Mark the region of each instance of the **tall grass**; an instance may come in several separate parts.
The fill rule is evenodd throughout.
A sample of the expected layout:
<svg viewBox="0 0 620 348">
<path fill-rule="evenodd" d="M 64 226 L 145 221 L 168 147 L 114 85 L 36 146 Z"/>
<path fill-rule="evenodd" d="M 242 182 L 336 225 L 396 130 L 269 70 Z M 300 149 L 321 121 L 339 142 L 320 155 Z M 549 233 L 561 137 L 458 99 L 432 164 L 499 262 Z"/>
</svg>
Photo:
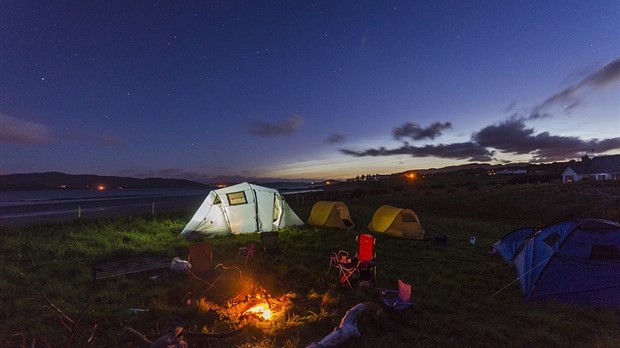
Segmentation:
<svg viewBox="0 0 620 348">
<path fill-rule="evenodd" d="M 612 185 L 491 185 L 445 186 L 437 188 L 417 184 L 393 189 L 388 187 L 345 200 L 357 225 L 355 230 L 322 229 L 306 226 L 282 230 L 281 237 L 287 249 L 283 257 L 275 259 L 258 251 L 246 267 L 235 261 L 239 247 L 250 242 L 259 243 L 258 235 L 227 236 L 211 240 L 215 244 L 214 259 L 231 269 L 223 272 L 213 287 L 184 274 L 161 271 L 95 281 L 92 276 L 93 266 L 98 263 L 141 256 L 187 257 L 188 242 L 178 235 L 192 213 L 154 217 L 127 217 L 2 229 L 0 248 L 0 346 L 20 346 L 22 337 L 29 342 L 34 337 L 40 346 L 62 346 L 68 341 L 69 333 L 43 295 L 73 320 L 81 318 L 73 342 L 73 347 L 121 346 L 123 327 L 132 327 L 152 337 L 159 336 L 171 319 L 182 318 L 188 331 L 223 331 L 235 326 L 219 317 L 217 309 L 252 283 L 257 283 L 275 297 L 293 293 L 292 306 L 272 322 L 249 325 L 239 334 L 223 339 L 187 339 L 192 346 L 271 347 L 302 347 L 330 333 L 348 309 L 361 302 L 367 305 L 358 322 L 362 337 L 347 342 L 344 347 L 510 347 L 543 346 L 620 347 L 620 309 L 523 301 L 514 270 L 497 256 L 488 253 L 493 242 L 512 229 L 527 226 L 542 226 L 565 218 L 590 217 L 620 220 L 620 187 Z M 444 233 L 448 238 L 447 245 L 377 236 L 377 288 L 394 288 L 399 278 L 413 285 L 413 306 L 399 313 L 381 305 L 379 292 L 372 288 L 343 289 L 339 286 L 337 271 L 328 269 L 328 254 L 339 249 L 355 251 L 355 234 L 365 231 L 375 209 L 383 203 L 416 210 L 429 237 Z M 304 220 L 309 214 L 313 201 L 288 199 L 294 209 Z M 149 311 L 132 314 L 129 308 L 143 308 Z M 478 244 L 468 244 L 471 235 L 477 236 Z"/>
</svg>

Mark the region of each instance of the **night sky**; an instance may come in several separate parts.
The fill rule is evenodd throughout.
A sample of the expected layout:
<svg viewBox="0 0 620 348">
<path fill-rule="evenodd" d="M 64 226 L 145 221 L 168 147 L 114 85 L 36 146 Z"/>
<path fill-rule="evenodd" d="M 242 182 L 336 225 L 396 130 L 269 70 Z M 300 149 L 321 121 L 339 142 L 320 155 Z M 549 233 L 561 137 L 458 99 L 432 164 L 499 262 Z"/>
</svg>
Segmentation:
<svg viewBox="0 0 620 348">
<path fill-rule="evenodd" d="M 203 182 L 284 179 L 339 179 L 364 174 L 381 174 L 470 163 L 546 162 L 620 153 L 620 1 L 91 1 L 4 1 L 0 2 L 0 174 L 58 171 L 67 173 L 191 179 Z"/>
</svg>

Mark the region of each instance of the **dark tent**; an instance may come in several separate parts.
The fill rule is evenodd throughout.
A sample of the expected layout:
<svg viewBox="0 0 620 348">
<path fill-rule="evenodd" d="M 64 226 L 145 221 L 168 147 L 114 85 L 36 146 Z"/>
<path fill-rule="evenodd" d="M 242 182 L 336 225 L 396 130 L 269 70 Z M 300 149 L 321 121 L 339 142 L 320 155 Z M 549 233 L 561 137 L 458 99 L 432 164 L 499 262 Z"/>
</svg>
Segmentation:
<svg viewBox="0 0 620 348">
<path fill-rule="evenodd" d="M 511 259 L 516 268 L 525 297 L 530 300 L 553 300 L 562 302 L 620 306 L 620 224 L 606 220 L 587 219 L 589 220 L 571 220 L 558 223 L 533 232 L 524 238 L 525 228 L 514 234 L 509 234 L 495 245 L 505 259 Z M 515 244 L 523 237 L 519 246 L 515 248 Z M 515 254 L 509 257 L 512 250 Z"/>
<path fill-rule="evenodd" d="M 503 259 L 507 262 L 512 262 L 514 257 L 520 249 L 521 246 L 526 239 L 535 232 L 535 228 L 531 228 L 523 228 L 510 232 L 504 236 L 501 240 L 494 244 L 494 247 L 497 252 L 499 252 Z"/>
</svg>

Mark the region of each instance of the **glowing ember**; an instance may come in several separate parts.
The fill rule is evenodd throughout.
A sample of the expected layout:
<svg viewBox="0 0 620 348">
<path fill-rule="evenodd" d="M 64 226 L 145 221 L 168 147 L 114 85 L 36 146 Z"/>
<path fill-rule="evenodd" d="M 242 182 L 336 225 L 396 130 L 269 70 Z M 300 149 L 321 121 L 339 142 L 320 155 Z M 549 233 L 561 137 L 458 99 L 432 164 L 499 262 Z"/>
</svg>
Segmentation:
<svg viewBox="0 0 620 348">
<path fill-rule="evenodd" d="M 253 313 L 262 318 L 266 320 L 270 319 L 272 315 L 272 311 L 271 310 L 267 304 L 259 304 L 245 311 L 245 313 Z"/>
</svg>

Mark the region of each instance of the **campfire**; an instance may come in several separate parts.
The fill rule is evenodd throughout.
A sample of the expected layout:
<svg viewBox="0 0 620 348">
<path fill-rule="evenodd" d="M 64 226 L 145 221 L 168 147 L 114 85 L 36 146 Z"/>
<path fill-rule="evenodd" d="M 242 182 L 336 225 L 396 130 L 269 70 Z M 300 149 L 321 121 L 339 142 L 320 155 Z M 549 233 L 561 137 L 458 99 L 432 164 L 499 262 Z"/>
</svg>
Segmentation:
<svg viewBox="0 0 620 348">
<path fill-rule="evenodd" d="M 237 302 L 233 302 L 229 303 L 228 307 L 225 311 L 227 316 L 230 318 L 238 318 L 238 321 L 255 322 L 269 321 L 274 319 L 281 314 L 284 313 L 291 303 L 290 299 L 293 295 L 284 295 L 278 298 L 273 298 L 263 290 L 261 294 L 246 295 L 244 300 Z"/>
<path fill-rule="evenodd" d="M 267 293 L 264 289 L 260 288 L 258 290 L 254 289 L 248 294 L 241 294 L 227 301 L 224 306 L 213 303 L 204 299 L 199 300 L 197 304 L 203 311 L 214 310 L 217 312 L 219 319 L 209 325 L 211 329 L 223 325 L 227 325 L 235 327 L 242 327 L 246 325 L 261 326 L 259 327 L 268 328 L 274 320 L 286 312 L 292 305 L 291 299 L 295 294 L 286 294 L 279 297 L 273 297 Z"/>
</svg>

